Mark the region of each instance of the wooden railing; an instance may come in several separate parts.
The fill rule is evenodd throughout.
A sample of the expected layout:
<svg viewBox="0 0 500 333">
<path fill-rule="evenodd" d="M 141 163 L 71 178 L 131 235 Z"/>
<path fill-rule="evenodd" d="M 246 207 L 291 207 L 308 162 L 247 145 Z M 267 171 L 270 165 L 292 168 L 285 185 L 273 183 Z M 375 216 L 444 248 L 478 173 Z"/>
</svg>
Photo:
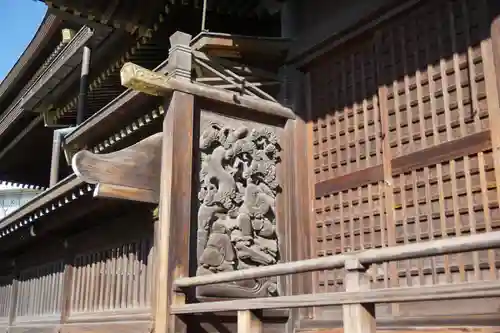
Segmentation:
<svg viewBox="0 0 500 333">
<path fill-rule="evenodd" d="M 333 269 L 344 268 L 346 272 L 344 281 L 346 292 L 299 295 L 235 300 L 192 304 L 173 304 L 169 312 L 174 315 L 215 312 L 238 311 L 238 333 L 255 332 L 262 332 L 262 324 L 253 311 L 267 309 L 330 306 L 343 306 L 343 330 L 347 333 L 376 332 L 375 304 L 380 303 L 415 302 L 437 300 L 449 300 L 494 297 L 500 297 L 500 280 L 454 284 L 411 287 L 404 287 L 370 290 L 370 279 L 366 272 L 370 265 L 390 261 L 414 259 L 435 256 L 500 248 L 500 232 L 491 232 L 406 245 L 361 251 L 320 258 L 277 264 L 276 265 L 202 276 L 179 278 L 174 281 L 174 289 L 181 293 L 191 287 L 229 282 Z"/>
</svg>

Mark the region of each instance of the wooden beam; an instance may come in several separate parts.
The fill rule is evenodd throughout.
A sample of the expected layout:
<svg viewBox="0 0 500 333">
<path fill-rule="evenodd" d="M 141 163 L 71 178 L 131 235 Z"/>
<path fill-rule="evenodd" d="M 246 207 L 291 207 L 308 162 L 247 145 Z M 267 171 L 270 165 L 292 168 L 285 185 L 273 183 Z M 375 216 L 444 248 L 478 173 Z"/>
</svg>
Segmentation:
<svg viewBox="0 0 500 333">
<path fill-rule="evenodd" d="M 173 90 L 178 91 L 204 98 L 215 100 L 224 103 L 288 119 L 295 119 L 295 115 L 292 110 L 277 103 L 250 96 L 244 96 L 237 93 L 186 80 L 180 79 L 176 77 L 170 77 L 156 73 L 139 66 L 132 63 L 126 63 L 122 68 L 120 73 L 121 77 L 121 83 L 126 87 L 134 89 L 150 95 L 159 96 L 164 96 L 170 94 Z"/>
<path fill-rule="evenodd" d="M 98 183 L 94 191 L 94 197 L 99 198 L 109 198 L 127 200 L 150 203 L 159 203 L 159 195 L 158 191 L 136 188 L 125 186 L 102 183 Z"/>
<path fill-rule="evenodd" d="M 290 40 L 283 38 L 261 37 L 228 34 L 208 32 L 203 32 L 192 42 L 192 48 L 213 56 L 235 58 L 240 58 L 252 54 L 267 55 L 275 58 L 283 58 L 289 48 Z"/>
<path fill-rule="evenodd" d="M 454 140 L 450 141 L 406 155 L 396 158 L 392 160 L 392 174 L 396 175 L 418 169 L 452 160 L 481 152 L 492 148 L 492 144 L 491 133 L 489 129 L 478 133 L 473 134 Z"/>
<path fill-rule="evenodd" d="M 319 198 L 332 193 L 336 193 L 350 189 L 360 187 L 369 184 L 377 183 L 384 179 L 383 165 L 377 165 L 372 167 L 371 167 L 341 176 L 325 180 L 320 182 L 315 185 L 315 196 Z"/>
<path fill-rule="evenodd" d="M 133 145 L 122 150 L 106 154 L 97 154 L 87 151 L 81 151 L 74 155 L 72 159 L 72 166 L 73 170 L 78 177 L 85 182 L 91 184 L 99 184 L 94 193 L 95 196 L 116 198 L 157 203 L 159 196 L 160 172 L 161 157 L 162 133 L 157 133 Z"/>
<path fill-rule="evenodd" d="M 496 330 L 492 327 L 468 327 L 464 324 L 459 327 L 455 327 L 452 324 L 438 325 L 442 327 L 433 327 L 429 324 L 428 327 L 416 328 L 410 326 L 420 326 L 418 325 L 398 325 L 397 322 L 398 319 L 394 319 L 382 320 L 383 323 L 390 322 L 395 323 L 396 327 L 391 329 L 386 327 L 379 329 L 377 329 L 377 333 L 494 333 Z M 322 325 L 317 328 L 309 327 L 309 323 L 314 324 L 315 320 L 307 320 L 308 327 L 304 328 L 300 328 L 295 332 L 300 333 L 344 333 L 344 328 L 333 328 L 338 327 L 338 323 L 327 324 L 329 328 L 324 328 Z M 317 323 L 322 324 L 326 322 L 318 319 Z"/>
<path fill-rule="evenodd" d="M 30 134 L 30 132 L 42 122 L 42 116 L 37 116 L 34 120 L 30 122 L 30 124 L 23 129 L 19 134 L 17 134 L 15 138 L 9 142 L 9 144 L 1 151 L 0 152 L 0 159 L 4 158 L 7 153 L 8 153 L 16 147 L 16 145 L 28 135 Z"/>
<path fill-rule="evenodd" d="M 466 136 L 462 138 L 450 141 L 412 153 L 395 158 L 391 160 L 391 172 L 392 176 L 396 176 L 402 173 L 411 171 L 466 156 L 486 151 L 492 148 L 491 130 L 487 130 Z M 329 194 L 363 186 L 369 184 L 376 183 L 384 180 L 383 164 L 374 166 L 345 175 L 325 180 L 320 182 L 315 185 L 315 197 L 322 197 Z"/>
</svg>

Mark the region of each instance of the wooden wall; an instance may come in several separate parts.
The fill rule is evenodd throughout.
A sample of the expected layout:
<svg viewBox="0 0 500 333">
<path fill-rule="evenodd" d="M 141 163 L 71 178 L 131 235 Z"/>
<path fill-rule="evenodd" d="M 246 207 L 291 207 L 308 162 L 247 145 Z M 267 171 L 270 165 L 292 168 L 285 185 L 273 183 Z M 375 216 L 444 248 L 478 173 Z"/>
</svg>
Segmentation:
<svg viewBox="0 0 500 333">
<path fill-rule="evenodd" d="M 129 330 L 147 331 L 151 324 L 153 257 L 153 224 L 151 212 L 147 209 L 128 213 L 117 217 L 104 219 L 96 227 L 96 221 L 80 221 L 92 225 L 88 230 L 75 234 L 48 240 L 28 249 L 24 253 L 13 259 L 15 263 L 11 271 L 0 279 L 0 329 L 9 327 L 10 332 L 24 332 L 32 329 L 45 332 L 70 332 L 90 329 L 111 331 L 123 328 L 121 323 L 126 321 Z"/>
<path fill-rule="evenodd" d="M 311 216 L 314 256 L 323 256 L 370 248 L 382 247 L 495 230 L 500 226 L 498 165 L 493 150 L 499 144 L 496 138 L 498 103 L 495 60 L 490 33 L 492 12 L 487 0 L 453 0 L 449 1 L 421 1 L 419 5 L 353 38 L 308 64 L 306 68 L 308 105 L 310 165 L 310 179 L 314 186 L 314 202 Z M 492 279 L 498 276 L 498 251 L 481 252 L 385 264 L 371 269 L 374 288 Z M 498 299 L 464 304 L 453 303 L 436 306 L 429 304 L 379 307 L 378 312 L 389 316 L 416 316 L 494 313 L 500 304 Z M 343 291 L 341 272 L 328 271 L 315 274 L 314 292 Z M 333 309 L 317 309 L 315 318 L 324 319 L 341 313 Z"/>
</svg>

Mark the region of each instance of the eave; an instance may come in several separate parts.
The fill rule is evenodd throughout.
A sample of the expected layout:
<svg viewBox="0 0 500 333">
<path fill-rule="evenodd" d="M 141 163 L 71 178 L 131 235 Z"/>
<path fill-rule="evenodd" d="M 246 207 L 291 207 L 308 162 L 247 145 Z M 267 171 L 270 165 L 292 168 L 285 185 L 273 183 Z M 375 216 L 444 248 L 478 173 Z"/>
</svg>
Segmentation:
<svg viewBox="0 0 500 333">
<path fill-rule="evenodd" d="M 201 17 L 203 1 L 168 0 L 146 0 L 138 2 L 119 0 L 105 2 L 101 1 L 95 1 L 91 2 L 80 0 L 38 0 L 47 4 L 51 11 L 65 13 L 73 17 L 77 21 L 82 22 L 89 21 L 107 25 L 114 28 L 126 30 L 127 32 L 141 35 L 152 29 L 157 19 L 158 13 L 165 14 L 177 10 L 188 10 L 197 13 L 201 24 Z M 207 15 L 214 13 L 225 16 L 238 18 L 247 17 L 268 17 L 278 12 L 281 8 L 282 0 L 251 1 L 247 0 L 240 0 L 226 1 L 212 0 L 207 2 Z"/>
<path fill-rule="evenodd" d="M 87 27 L 82 27 L 71 40 L 57 56 L 52 63 L 37 79 L 27 90 L 25 95 L 21 99 L 20 108 L 27 110 L 33 110 L 48 93 L 75 68 L 81 63 L 82 56 L 80 51 L 84 46 L 88 44 L 94 35 L 94 31 Z"/>
<path fill-rule="evenodd" d="M 25 93 L 12 104 L 0 120 L 0 137 L 21 117 L 22 113 L 28 110 L 32 110 L 51 89 L 71 71 L 78 65 L 81 60 L 80 52 L 76 52 L 80 49 L 90 40 L 94 33 L 90 28 L 83 27 L 77 34 L 70 43 L 65 46 L 50 65 L 43 71 L 37 79 L 24 89 Z"/>
<path fill-rule="evenodd" d="M 44 48 L 46 48 L 49 40 L 53 38 L 55 34 L 59 34 L 63 24 L 62 20 L 54 15 L 47 13 L 42 22 L 35 35 L 28 46 L 5 78 L 0 84 L 0 107 L 5 104 L 5 99 L 10 95 L 15 94 L 15 90 L 20 90 L 27 76 L 31 77 L 38 68 L 31 68 L 33 64 Z"/>
<path fill-rule="evenodd" d="M 168 55 L 168 51 L 169 47 L 165 40 L 164 36 L 169 34 L 171 28 L 166 21 L 163 25 L 158 27 L 158 30 L 147 37 L 143 37 L 136 39 L 130 36 L 123 41 L 123 37 L 120 45 L 127 44 L 120 56 L 116 61 L 108 63 L 106 68 L 100 68 L 93 62 L 91 66 L 91 73 L 88 97 L 88 115 L 93 115 L 101 110 L 116 97 L 123 93 L 126 89 L 120 83 L 119 71 L 124 62 L 133 59 L 148 68 L 156 68 Z M 77 112 L 76 108 L 77 102 L 76 93 L 72 99 L 63 103 L 59 102 L 58 107 L 47 114 L 46 118 L 46 122 L 57 125 L 74 124 Z M 99 54 L 95 54 L 95 58 L 99 58 Z M 125 41 L 130 43 L 125 44 Z"/>
<path fill-rule="evenodd" d="M 0 248 L 10 247 L 22 241 L 26 241 L 28 238 L 35 237 L 38 233 L 37 229 L 40 227 L 39 220 L 45 217 L 51 216 L 74 202 L 90 196 L 95 186 L 87 184 L 80 179 L 75 175 L 71 175 L 61 181 L 56 185 L 44 191 L 0 221 Z M 74 214 L 73 218 L 77 218 L 80 212 Z"/>
<path fill-rule="evenodd" d="M 118 133 L 124 130 L 128 133 L 127 126 L 130 125 L 133 129 L 141 127 L 141 122 L 134 123 L 143 116 L 145 115 L 145 109 L 154 109 L 154 106 L 161 103 L 161 99 L 150 96 L 134 90 L 128 89 L 84 122 L 72 132 L 64 138 L 66 151 L 69 156 L 84 148 L 88 149 L 98 147 L 102 144 L 109 145 L 105 143 L 106 139 L 110 137 L 115 133 Z M 163 74 L 167 73 L 167 62 L 165 61 L 153 70 Z M 93 152 L 103 152 L 103 149 Z M 154 118 L 153 113 L 150 118 Z M 143 122 L 148 122 L 145 118 Z"/>
<path fill-rule="evenodd" d="M 57 232 L 58 235 L 82 231 L 102 222 L 101 216 L 108 218 L 128 208 L 133 211 L 140 207 L 130 202 L 125 203 L 119 200 L 96 200 L 94 194 L 96 185 L 87 183 L 81 178 L 73 174 L 58 182 L 55 186 L 42 192 L 23 205 L 0 221 L 0 251 L 15 251 L 27 244 L 43 240 Z M 142 208 L 151 209 L 143 204 Z M 93 216 L 92 219 L 87 220 L 88 216 Z"/>
</svg>

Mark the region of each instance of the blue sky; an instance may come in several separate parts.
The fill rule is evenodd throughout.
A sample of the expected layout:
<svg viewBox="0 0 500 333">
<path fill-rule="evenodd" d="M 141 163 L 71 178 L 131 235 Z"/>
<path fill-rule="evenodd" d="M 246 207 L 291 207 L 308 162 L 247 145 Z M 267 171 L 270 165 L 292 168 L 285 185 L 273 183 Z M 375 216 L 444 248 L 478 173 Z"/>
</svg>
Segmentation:
<svg viewBox="0 0 500 333">
<path fill-rule="evenodd" d="M 29 43 L 37 30 L 44 16 L 47 7 L 41 2 L 33 0 L 0 0 L 0 80 L 1 82 L 14 65 Z"/>
</svg>

